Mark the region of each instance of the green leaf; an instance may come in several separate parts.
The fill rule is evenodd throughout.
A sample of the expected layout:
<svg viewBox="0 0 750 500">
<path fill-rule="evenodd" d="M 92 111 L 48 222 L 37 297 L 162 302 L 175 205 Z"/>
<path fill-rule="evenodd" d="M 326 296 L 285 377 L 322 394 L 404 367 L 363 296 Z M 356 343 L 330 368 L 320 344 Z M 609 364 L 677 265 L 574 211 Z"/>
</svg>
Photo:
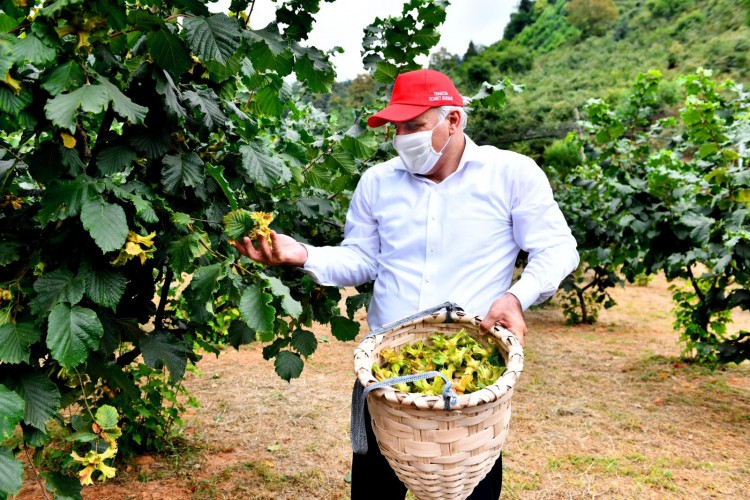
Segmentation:
<svg viewBox="0 0 750 500">
<path fill-rule="evenodd" d="M 313 187 L 320 189 L 327 190 L 333 181 L 333 176 L 325 163 L 319 163 L 305 173 L 305 180 Z"/>
<path fill-rule="evenodd" d="M 63 92 L 81 87 L 85 84 L 86 78 L 84 71 L 76 61 L 70 60 L 51 71 L 48 76 L 44 78 L 41 87 L 48 91 L 53 97 Z"/>
<path fill-rule="evenodd" d="M 700 158 L 705 158 L 714 154 L 718 152 L 719 148 L 718 144 L 714 142 L 708 142 L 703 144 L 702 144 L 700 148 L 698 153 Z"/>
<path fill-rule="evenodd" d="M 84 280 L 77 276 L 75 278 L 69 270 L 61 268 L 48 273 L 36 280 L 33 286 L 34 290 L 37 294 L 30 303 L 30 307 L 33 314 L 38 315 L 45 313 L 61 302 L 67 302 L 71 304 L 77 304 L 83 297 L 85 286 Z"/>
<path fill-rule="evenodd" d="M 0 32 L 5 33 L 9 32 L 20 24 L 18 20 L 11 16 L 4 13 L 0 15 Z"/>
<path fill-rule="evenodd" d="M 44 191 L 40 211 L 36 217 L 37 221 L 44 225 L 54 221 L 63 220 L 68 218 L 77 216 L 88 197 L 89 182 L 79 179 L 65 180 L 51 182 Z"/>
<path fill-rule="evenodd" d="M 222 64 L 226 64 L 239 47 L 241 42 L 241 34 L 236 20 L 230 18 L 224 14 L 217 14 L 206 19 L 198 16 L 185 18 L 183 24 L 183 33 L 191 49 L 201 60 L 218 62 Z"/>
<path fill-rule="evenodd" d="M 692 238 L 694 238 L 697 246 L 701 247 L 708 243 L 710 230 L 715 220 L 712 218 L 701 215 L 687 212 L 679 218 L 679 222 L 687 226 L 692 228 L 690 234 Z"/>
<path fill-rule="evenodd" d="M 207 266 L 198 268 L 194 273 L 190 283 L 185 293 L 189 303 L 197 307 L 205 308 L 207 301 L 213 303 L 213 294 L 218 288 L 219 280 L 226 276 L 226 270 L 222 264 L 218 263 Z"/>
<path fill-rule="evenodd" d="M 359 332 L 360 324 L 357 322 L 342 316 L 336 316 L 331 319 L 331 331 L 335 338 L 341 341 L 347 341 L 354 340 Z"/>
<path fill-rule="evenodd" d="M 4 447 L 0 447 L 0 496 L 4 497 L 8 495 L 14 495 L 19 492 L 23 483 L 23 478 L 24 472 L 23 465 L 13 455 L 10 449 Z"/>
<path fill-rule="evenodd" d="M 88 84 L 66 94 L 60 94 L 48 100 L 44 107 L 47 118 L 60 128 L 66 129 L 71 133 L 75 133 L 76 123 L 76 113 L 79 107 L 83 112 L 91 114 L 97 114 L 103 111 L 111 98 L 103 85 L 92 85 Z"/>
<path fill-rule="evenodd" d="M 170 381 L 175 384 L 183 377 L 188 359 L 192 352 L 190 348 L 173 334 L 162 332 L 158 332 L 142 337 L 139 342 L 145 364 L 154 369 L 161 369 L 164 365 L 168 368 L 170 375 Z"/>
<path fill-rule="evenodd" d="M 262 42 L 269 50 L 275 56 L 280 54 L 287 50 L 287 45 L 275 26 L 269 24 L 269 25 L 260 30 L 251 30 L 244 33 L 250 40 L 253 45 L 258 42 Z"/>
<path fill-rule="evenodd" d="M 300 81 L 304 82 L 308 89 L 313 92 L 329 93 L 335 81 L 335 74 L 326 60 L 324 55 L 318 51 L 308 48 L 300 48 L 301 54 L 297 55 L 294 69 L 297 76 Z"/>
<path fill-rule="evenodd" d="M 384 62 L 379 62 L 376 66 L 376 70 L 373 77 L 377 82 L 385 84 L 390 84 L 394 82 L 399 73 L 398 67 L 392 63 Z"/>
<path fill-rule="evenodd" d="M 237 209 L 225 215 L 223 219 L 223 223 L 224 233 L 231 239 L 238 239 L 248 235 L 255 228 L 256 224 L 249 211 L 245 209 Z"/>
<path fill-rule="evenodd" d="M 276 373 L 284 380 L 288 382 L 293 378 L 298 378 L 301 374 L 304 364 L 299 354 L 288 351 L 280 351 L 276 357 L 274 365 Z"/>
<path fill-rule="evenodd" d="M 745 188 L 747 189 L 743 189 L 739 190 L 735 193 L 734 200 L 740 203 L 749 204 L 750 204 L 750 188 Z"/>
<path fill-rule="evenodd" d="M 506 89 L 511 83 L 506 80 L 493 85 L 483 81 L 480 91 L 470 98 L 471 104 L 473 106 L 479 107 L 479 106 L 491 109 L 499 109 L 505 106 L 507 99 Z"/>
<path fill-rule="evenodd" d="M 137 215 L 144 221 L 148 223 L 155 223 L 159 221 L 159 218 L 150 202 L 142 197 L 135 194 L 131 200 L 135 206 Z"/>
<path fill-rule="evenodd" d="M 18 251 L 24 246 L 17 243 L 5 242 L 4 241 L 3 246 L 0 246 L 0 267 L 8 265 L 21 259 Z"/>
<path fill-rule="evenodd" d="M 170 267 L 177 273 L 185 272 L 189 270 L 194 259 L 199 257 L 205 253 L 205 251 L 201 244 L 201 235 L 198 233 L 191 233 L 171 243 L 168 250 Z"/>
<path fill-rule="evenodd" d="M 86 260 L 79 271 L 79 276 L 83 277 L 86 283 L 85 294 L 95 303 L 102 306 L 114 309 L 117 305 L 125 291 L 127 284 L 127 278 L 121 273 L 108 269 L 94 269 Z"/>
<path fill-rule="evenodd" d="M 233 321 L 228 330 L 228 336 L 227 340 L 230 345 L 239 350 L 239 346 L 253 343 L 256 339 L 256 332 L 245 324 L 244 322 L 237 321 Z"/>
<path fill-rule="evenodd" d="M 209 89 L 201 89 L 196 92 L 191 90 L 183 92 L 183 96 L 195 110 L 200 112 L 205 126 L 210 129 L 225 125 L 227 118 L 221 109 L 219 99 L 213 91 Z"/>
<path fill-rule="evenodd" d="M 9 323 L 4 325 L 0 326 L 0 361 L 7 364 L 29 363 L 29 359 L 30 351 L 29 347 L 41 338 L 41 332 L 31 323 Z"/>
<path fill-rule="evenodd" d="M 149 159 L 154 159 L 160 158 L 169 149 L 170 141 L 170 137 L 165 130 L 159 129 L 150 129 L 140 128 L 133 131 L 129 138 L 130 144 L 138 151 L 143 151 Z"/>
<path fill-rule="evenodd" d="M 182 212 L 175 212 L 171 214 L 171 221 L 177 226 L 182 226 L 186 228 L 192 224 L 193 220 L 189 214 Z"/>
<path fill-rule="evenodd" d="M 0 442 L 4 442 L 7 439 L 12 436 L 17 425 L 23 420 L 25 404 L 23 398 L 13 391 L 1 384 L 0 385 Z"/>
<path fill-rule="evenodd" d="M 206 170 L 223 191 L 229 203 L 231 210 L 236 210 L 238 207 L 238 203 L 234 195 L 233 191 L 224 175 L 224 166 L 214 166 L 206 162 L 205 166 Z"/>
<path fill-rule="evenodd" d="M 100 172 L 104 175 L 110 175 L 119 172 L 132 165 L 137 156 L 135 152 L 129 147 L 122 145 L 114 145 L 103 149 L 97 157 L 97 166 Z"/>
<path fill-rule="evenodd" d="M 179 37 L 173 34 L 165 27 L 148 33 L 147 38 L 148 47 L 155 63 L 167 71 L 178 76 L 184 73 L 192 67 L 192 60 L 188 51 Z"/>
<path fill-rule="evenodd" d="M 290 99 L 283 91 L 283 87 L 270 84 L 262 87 L 255 94 L 253 102 L 260 113 L 272 116 L 281 117 L 288 108 L 286 102 Z"/>
<path fill-rule="evenodd" d="M 9 114 L 15 117 L 31 104 L 33 97 L 29 91 L 23 90 L 18 96 L 9 88 L 4 85 L 0 87 L 0 110 Z"/>
<path fill-rule="evenodd" d="M 282 298 L 282 306 L 289 315 L 294 318 L 298 318 L 302 311 L 302 307 L 300 303 L 291 297 L 290 289 L 278 278 L 266 275 L 263 272 L 258 274 L 269 283 L 272 294 Z"/>
<path fill-rule="evenodd" d="M 39 10 L 39 14 L 44 17 L 53 17 L 62 11 L 64 7 L 68 7 L 81 4 L 84 0 L 59 0 L 50 3 L 45 1 L 48 5 Z"/>
<path fill-rule="evenodd" d="M 20 376 L 18 380 L 8 384 L 10 388 L 19 394 L 25 401 L 24 420 L 25 423 L 38 429 L 44 431 L 47 423 L 55 414 L 59 410 L 60 402 L 60 394 L 56 385 L 44 373 L 27 373 Z"/>
<path fill-rule="evenodd" d="M 0 74 L 5 74 L 9 73 L 15 62 L 15 58 L 13 52 L 13 46 L 16 39 L 9 36 L 0 36 Z M 15 20 L 4 14 L 0 14 L 0 24 L 4 25 L 0 26 L 0 33 L 6 33 L 13 29 L 16 26 L 11 26 L 3 30 L 3 26 L 7 26 L 13 24 L 18 24 Z"/>
<path fill-rule="evenodd" d="M 304 330 L 296 330 L 292 335 L 291 346 L 303 356 L 308 357 L 314 353 L 318 345 L 316 337 L 312 332 Z"/>
<path fill-rule="evenodd" d="M 48 323 L 48 333 L 46 341 L 54 359 L 58 360 L 62 366 L 69 369 L 78 366 L 88 357 L 89 351 L 96 349 L 104 332 L 101 322 L 93 310 L 77 306 L 71 307 L 64 302 L 54 307 L 49 316 Z"/>
<path fill-rule="evenodd" d="M 289 179 L 291 174 L 288 168 L 284 165 L 282 161 L 271 156 L 266 148 L 258 142 L 247 145 L 240 146 L 240 152 L 242 156 L 242 166 L 245 173 L 251 181 L 259 184 L 265 187 L 272 187 L 277 183 Z"/>
<path fill-rule="evenodd" d="M 155 74 L 156 85 L 156 89 L 158 93 L 164 96 L 168 108 L 167 109 L 179 117 L 186 117 L 186 109 L 180 104 L 181 93 L 170 75 L 166 70 Z"/>
<path fill-rule="evenodd" d="M 62 473 L 54 472 L 42 472 L 41 475 L 45 482 L 46 489 L 55 495 L 55 500 L 79 500 L 81 497 L 81 492 L 83 487 L 78 479 Z"/>
<path fill-rule="evenodd" d="M 362 160 L 369 160 L 377 151 L 377 144 L 376 140 L 372 135 L 358 136 L 350 135 L 351 129 L 350 129 L 340 142 L 341 147 L 348 151 L 356 158 Z"/>
<path fill-rule="evenodd" d="M 105 77 L 98 75 L 97 79 L 106 90 L 112 103 L 112 109 L 119 115 L 133 124 L 142 123 L 149 109 L 135 103 L 128 97 L 121 92 L 119 88 Z"/>
<path fill-rule="evenodd" d="M 85 203 L 81 211 L 80 218 L 84 227 L 91 235 L 94 240 L 101 250 L 105 253 L 122 248 L 126 241 L 128 232 L 128 227 L 125 213 L 122 207 L 118 205 L 105 202 L 103 199 L 99 198 Z"/>
<path fill-rule="evenodd" d="M 331 154 L 325 157 L 324 164 L 326 168 L 332 171 L 339 170 L 346 173 L 353 173 L 355 170 L 355 160 L 353 156 L 349 151 L 336 148 Z"/>
<path fill-rule="evenodd" d="M 273 296 L 265 292 L 263 288 L 255 284 L 247 287 L 243 292 L 238 309 L 242 315 L 243 319 L 250 328 L 258 332 L 263 336 L 264 341 L 270 333 L 271 339 L 274 331 L 274 321 L 276 313 L 275 309 L 271 304 Z"/>
<path fill-rule="evenodd" d="M 201 184 L 204 180 L 205 176 L 203 171 L 204 163 L 195 151 L 181 155 L 168 155 L 163 158 L 163 162 L 165 166 L 162 171 L 162 183 L 167 192 L 174 193 L 180 187 L 186 186 L 195 187 Z"/>
<path fill-rule="evenodd" d="M 145 9 L 133 9 L 128 12 L 127 21 L 135 28 L 139 28 L 143 31 L 159 30 L 165 28 L 165 22 L 161 17 Z"/>
<path fill-rule="evenodd" d="M 113 407 L 109 405 L 103 405 L 97 409 L 94 418 L 95 421 L 104 431 L 116 428 L 119 420 L 119 415 L 117 410 Z"/>
<path fill-rule="evenodd" d="M 27 33 L 27 36 L 23 38 L 18 38 L 13 48 L 17 66 L 21 66 L 24 63 L 29 63 L 35 65 L 44 65 L 54 60 L 57 55 L 55 49 L 46 44 L 34 34 Z"/>
</svg>

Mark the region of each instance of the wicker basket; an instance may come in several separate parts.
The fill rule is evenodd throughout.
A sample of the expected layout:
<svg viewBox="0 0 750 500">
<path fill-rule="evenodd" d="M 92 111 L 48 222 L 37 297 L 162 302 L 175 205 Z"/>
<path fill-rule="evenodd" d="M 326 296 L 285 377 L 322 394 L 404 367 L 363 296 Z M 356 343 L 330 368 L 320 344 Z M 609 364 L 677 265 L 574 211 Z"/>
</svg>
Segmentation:
<svg viewBox="0 0 750 500">
<path fill-rule="evenodd" d="M 354 352 L 354 368 L 359 381 L 364 388 L 377 382 L 372 373 L 372 366 L 383 348 L 392 348 L 398 351 L 400 347 L 428 337 L 437 332 L 450 335 L 464 329 L 474 338 L 485 344 L 490 337 L 506 361 L 507 370 L 494 384 L 476 392 L 459 396 L 457 405 L 446 411 L 443 397 L 401 392 L 391 387 L 374 389 L 366 396 L 373 429 L 380 449 L 399 478 L 418 499 L 465 499 L 488 473 L 499 456 L 508 433 L 513 389 L 523 368 L 523 350 L 515 335 L 500 327 L 496 327 L 486 336 L 481 336 L 479 331 L 480 317 L 470 317 L 462 311 L 448 308 L 392 328 L 383 333 L 365 338 Z"/>
</svg>

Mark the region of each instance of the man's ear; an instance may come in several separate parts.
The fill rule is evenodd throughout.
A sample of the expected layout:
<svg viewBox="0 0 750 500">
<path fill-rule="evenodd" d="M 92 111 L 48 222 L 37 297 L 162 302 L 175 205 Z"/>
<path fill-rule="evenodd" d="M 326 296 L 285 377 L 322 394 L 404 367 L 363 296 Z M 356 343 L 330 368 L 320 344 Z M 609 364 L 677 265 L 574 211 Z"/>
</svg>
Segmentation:
<svg viewBox="0 0 750 500">
<path fill-rule="evenodd" d="M 460 129 L 461 115 L 460 111 L 456 110 L 452 110 L 448 115 L 448 119 L 450 124 L 450 132 L 454 133 L 461 130 Z"/>
</svg>

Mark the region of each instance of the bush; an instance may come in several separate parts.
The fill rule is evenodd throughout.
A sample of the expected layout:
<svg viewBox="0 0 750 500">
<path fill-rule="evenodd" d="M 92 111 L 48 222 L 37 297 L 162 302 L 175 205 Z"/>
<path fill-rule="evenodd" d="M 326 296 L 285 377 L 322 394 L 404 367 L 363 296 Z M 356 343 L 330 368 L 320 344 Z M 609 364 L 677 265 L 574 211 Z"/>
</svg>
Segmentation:
<svg viewBox="0 0 750 500">
<path fill-rule="evenodd" d="M 532 68 L 534 60 L 532 53 L 528 50 L 515 44 L 509 44 L 498 50 L 489 51 L 488 58 L 492 65 L 496 67 L 501 74 L 514 73 L 522 73 L 527 71 Z"/>
<path fill-rule="evenodd" d="M 545 149 L 543 155 L 543 164 L 547 172 L 553 168 L 557 175 L 563 178 L 567 176 L 572 169 L 578 166 L 582 162 L 580 145 L 570 140 L 556 140 Z"/>
</svg>

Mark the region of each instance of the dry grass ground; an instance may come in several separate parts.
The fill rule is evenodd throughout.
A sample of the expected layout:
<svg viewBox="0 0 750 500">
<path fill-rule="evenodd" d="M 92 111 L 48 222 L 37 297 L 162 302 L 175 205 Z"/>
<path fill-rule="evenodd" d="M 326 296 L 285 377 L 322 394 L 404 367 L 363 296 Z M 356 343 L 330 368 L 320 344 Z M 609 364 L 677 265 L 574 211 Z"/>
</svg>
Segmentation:
<svg viewBox="0 0 750 500">
<path fill-rule="evenodd" d="M 615 290 L 618 307 L 602 313 L 597 326 L 565 326 L 561 313 L 553 307 L 528 312 L 529 334 L 526 345 L 525 371 L 515 392 L 511 431 L 504 450 L 505 476 L 503 498 L 625 498 L 650 499 L 748 498 L 750 486 L 750 367 L 747 363 L 714 371 L 679 362 L 678 335 L 672 331 L 671 298 L 663 279 L 644 286 Z M 347 499 L 350 491 L 344 479 L 350 469 L 349 402 L 352 381 L 351 354 L 356 342 L 344 343 L 332 340 L 321 344 L 299 379 L 288 384 L 275 377 L 272 364 L 262 360 L 260 345 L 225 352 L 218 358 L 207 356 L 199 363 L 200 374 L 189 374 L 185 384 L 203 405 L 186 418 L 185 434 L 189 445 L 166 457 L 142 457 L 121 466 L 117 478 L 104 485 L 84 489 L 84 499 Z M 750 317 L 744 313 L 735 318 L 737 325 L 750 330 Z M 20 497 L 36 498 L 31 484 Z M 317 334 L 331 338 L 322 328 Z"/>
</svg>

